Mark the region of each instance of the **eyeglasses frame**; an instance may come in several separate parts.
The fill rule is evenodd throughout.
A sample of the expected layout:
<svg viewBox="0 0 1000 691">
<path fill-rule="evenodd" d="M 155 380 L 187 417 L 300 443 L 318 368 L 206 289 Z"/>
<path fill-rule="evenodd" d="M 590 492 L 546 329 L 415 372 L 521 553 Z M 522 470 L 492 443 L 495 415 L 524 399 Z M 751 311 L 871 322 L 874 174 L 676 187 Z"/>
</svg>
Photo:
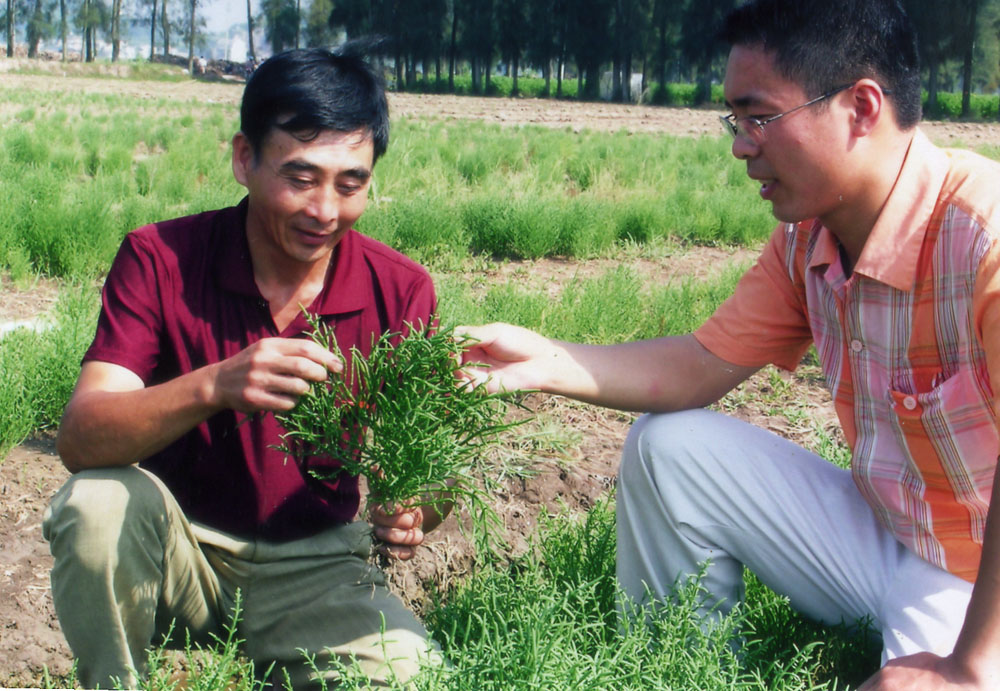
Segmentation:
<svg viewBox="0 0 1000 691">
<path fill-rule="evenodd" d="M 724 129 L 734 139 L 740 135 L 744 135 L 746 139 L 759 146 L 766 141 L 765 126 L 787 115 L 830 98 L 847 89 L 853 87 L 855 83 L 851 83 L 834 88 L 811 100 L 778 114 L 768 117 L 763 120 L 752 117 L 738 117 L 733 113 L 719 117 Z M 740 120 L 755 125 L 760 134 L 759 140 L 750 135 L 745 127 L 741 130 L 739 124 Z M 887 94 L 892 93 L 888 90 L 882 91 Z"/>
</svg>

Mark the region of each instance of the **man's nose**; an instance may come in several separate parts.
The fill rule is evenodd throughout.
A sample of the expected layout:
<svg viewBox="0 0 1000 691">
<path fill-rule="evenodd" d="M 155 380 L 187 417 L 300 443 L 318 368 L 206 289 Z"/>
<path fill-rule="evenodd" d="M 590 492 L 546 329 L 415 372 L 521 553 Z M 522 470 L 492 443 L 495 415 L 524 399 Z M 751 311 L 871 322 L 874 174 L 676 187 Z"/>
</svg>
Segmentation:
<svg viewBox="0 0 1000 691">
<path fill-rule="evenodd" d="M 732 156 L 740 160 L 744 160 L 752 158 L 758 154 L 760 149 L 759 145 L 747 137 L 741 134 L 737 134 L 733 139 L 731 147 Z"/>
<path fill-rule="evenodd" d="M 339 214 L 340 196 L 333 186 L 318 186 L 312 197 L 309 211 L 310 215 L 323 224 L 328 225 L 336 221 Z"/>
</svg>

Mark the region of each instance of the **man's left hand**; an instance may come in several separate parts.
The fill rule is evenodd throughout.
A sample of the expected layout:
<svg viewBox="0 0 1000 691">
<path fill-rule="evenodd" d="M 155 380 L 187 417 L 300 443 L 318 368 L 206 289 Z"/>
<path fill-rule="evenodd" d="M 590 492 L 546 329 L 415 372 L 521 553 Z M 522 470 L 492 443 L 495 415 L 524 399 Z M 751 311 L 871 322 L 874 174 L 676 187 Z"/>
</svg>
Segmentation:
<svg viewBox="0 0 1000 691">
<path fill-rule="evenodd" d="M 951 657 L 941 657 L 928 652 L 924 652 L 891 660 L 878 672 L 859 687 L 858 691 L 912 691 L 916 689 L 923 691 L 965 690 L 995 688 L 989 681 L 984 685 L 969 670 L 964 668 Z"/>
<path fill-rule="evenodd" d="M 416 549 L 424 542 L 424 516 L 422 507 L 399 508 L 382 506 L 373 506 L 369 512 L 369 518 L 373 526 L 374 535 L 384 543 L 378 547 L 378 551 L 385 556 L 407 561 L 416 554 Z"/>
</svg>

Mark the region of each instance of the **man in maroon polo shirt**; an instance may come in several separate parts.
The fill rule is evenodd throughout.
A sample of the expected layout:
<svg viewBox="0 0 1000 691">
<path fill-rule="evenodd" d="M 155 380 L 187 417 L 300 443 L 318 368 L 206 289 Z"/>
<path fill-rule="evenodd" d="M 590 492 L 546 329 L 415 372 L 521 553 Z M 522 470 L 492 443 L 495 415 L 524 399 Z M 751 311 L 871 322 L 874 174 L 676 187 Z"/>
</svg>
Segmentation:
<svg viewBox="0 0 1000 691">
<path fill-rule="evenodd" d="M 239 635 L 259 672 L 276 662 L 273 678 L 301 687 L 317 682 L 301 651 L 314 654 L 320 671 L 334 658 L 349 664 L 353 658 L 373 681 L 405 680 L 418 670 L 422 655 L 437 660 L 421 624 L 386 588 L 383 574 L 369 565 L 369 525 L 354 519 L 360 502 L 357 479 L 344 475 L 324 484 L 308 476 L 276 449 L 281 431 L 272 413 L 289 409 L 310 386 L 351 367 L 306 338 L 301 305 L 333 325 L 342 352 L 369 350 L 374 336 L 429 321 L 436 307 L 433 286 L 424 268 L 352 229 L 365 207 L 373 166 L 388 144 L 388 109 L 382 84 L 363 59 L 346 51 L 305 50 L 285 52 L 263 63 L 247 84 L 241 108 L 241 130 L 233 138 L 233 173 L 249 194 L 238 206 L 146 226 L 128 234 L 108 275 L 96 334 L 60 427 L 58 449 L 72 477 L 52 501 L 43 527 L 55 558 L 52 581 L 56 609 L 85 686 L 138 685 L 145 671 L 145 648 L 159 643 L 173 622 L 173 644 L 183 644 L 186 629 L 196 641 L 207 641 L 226 624 L 239 592 L 242 604 Z M 375 534 L 395 556 L 408 559 L 441 517 L 430 509 L 414 508 L 401 513 L 372 512 Z"/>
</svg>

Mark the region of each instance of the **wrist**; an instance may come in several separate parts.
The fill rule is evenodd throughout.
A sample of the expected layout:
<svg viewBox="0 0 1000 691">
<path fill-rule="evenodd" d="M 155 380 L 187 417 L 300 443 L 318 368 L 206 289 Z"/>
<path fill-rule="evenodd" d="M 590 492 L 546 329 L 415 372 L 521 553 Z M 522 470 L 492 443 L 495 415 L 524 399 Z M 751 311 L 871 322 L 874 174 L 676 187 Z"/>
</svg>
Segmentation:
<svg viewBox="0 0 1000 691">
<path fill-rule="evenodd" d="M 220 384 L 221 368 L 221 363 L 215 363 L 205 366 L 191 373 L 194 379 L 193 384 L 193 395 L 195 406 L 203 410 L 207 417 L 228 407 L 222 394 L 223 389 Z"/>
<path fill-rule="evenodd" d="M 942 660 L 947 669 L 946 678 L 954 679 L 956 683 L 967 685 L 973 688 L 992 689 L 1000 687 L 1000 662 L 995 657 L 987 655 L 981 655 L 957 649 L 954 653 Z"/>
</svg>

